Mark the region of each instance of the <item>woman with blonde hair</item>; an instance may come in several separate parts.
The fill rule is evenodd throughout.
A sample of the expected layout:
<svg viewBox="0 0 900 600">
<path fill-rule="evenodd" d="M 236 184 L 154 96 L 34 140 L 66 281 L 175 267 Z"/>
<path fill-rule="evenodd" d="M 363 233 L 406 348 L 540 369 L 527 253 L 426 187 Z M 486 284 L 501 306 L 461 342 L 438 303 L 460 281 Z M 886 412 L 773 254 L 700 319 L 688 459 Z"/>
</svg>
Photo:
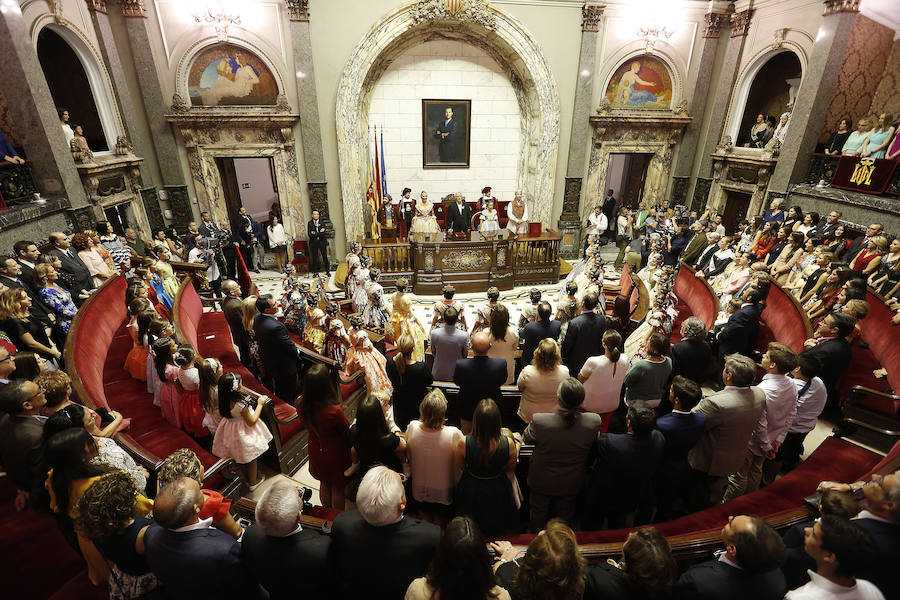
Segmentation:
<svg viewBox="0 0 900 600">
<path fill-rule="evenodd" d="M 104 258 L 95 247 L 90 237 L 85 231 L 72 236 L 71 241 L 71 245 L 76 251 L 78 256 L 88 269 L 95 287 L 99 287 L 105 280 L 114 276 L 114 270 L 110 268 Z"/>
<path fill-rule="evenodd" d="M 63 340 L 67 335 L 73 318 L 77 311 L 71 294 L 57 283 L 59 278 L 59 273 L 51 264 L 41 263 L 35 265 L 34 270 L 35 283 L 39 287 L 38 292 L 42 300 L 53 312 L 56 316 L 55 328 Z"/>
<path fill-rule="evenodd" d="M 406 429 L 407 453 L 411 471 L 412 489 L 413 498 L 423 506 L 419 507 L 426 513 L 434 513 L 445 518 L 449 516 L 448 510 L 453 501 L 453 490 L 456 479 L 456 470 L 454 466 L 454 450 L 459 440 L 463 439 L 461 431 L 455 427 L 445 425 L 448 404 L 442 390 L 436 389 L 426 394 L 419 407 L 419 418 L 410 422 Z"/>
<path fill-rule="evenodd" d="M 0 329 L 4 330 L 18 349 L 31 349 L 46 359 L 61 359 L 61 353 L 50 339 L 41 323 L 30 317 L 29 310 L 32 303 L 27 292 L 22 288 L 9 288 L 0 295 Z"/>
<path fill-rule="evenodd" d="M 510 318 L 508 310 L 503 304 L 497 304 L 490 316 L 489 327 L 485 329 L 491 334 L 491 346 L 486 356 L 493 358 L 501 358 L 507 361 L 507 379 L 503 385 L 510 385 L 514 382 L 515 364 L 515 354 L 518 348 L 518 330 L 510 324 Z"/>
<path fill-rule="evenodd" d="M 554 412 L 558 406 L 557 397 L 557 390 L 560 383 L 569 377 L 569 371 L 567 367 L 561 364 L 561 354 L 559 345 L 553 338 L 544 338 L 539 343 L 533 354 L 533 358 L 530 364 L 523 369 L 517 380 L 517 386 L 521 392 L 521 400 L 518 411 L 518 416 L 526 423 L 531 423 L 533 414 Z"/>
<path fill-rule="evenodd" d="M 411 303 L 411 296 L 403 288 L 401 292 L 401 287 L 405 287 L 405 279 L 397 281 L 398 291 L 393 295 L 392 302 L 393 307 L 390 319 L 390 328 L 394 340 L 399 340 L 402 335 L 410 335 L 414 343 L 412 356 L 415 361 L 423 361 L 425 353 L 425 341 L 428 337 L 422 324 L 412 312 Z"/>
<path fill-rule="evenodd" d="M 619 406 L 622 387 L 625 376 L 629 369 L 629 359 L 620 349 L 622 338 L 617 331 L 608 329 L 604 333 L 602 339 L 604 354 L 599 356 L 590 357 L 585 363 L 577 377 L 584 385 L 585 391 L 584 410 L 600 414 L 602 421 L 601 430 L 604 434 L 608 429 L 611 415 Z"/>
<path fill-rule="evenodd" d="M 264 366 L 261 359 L 259 349 L 259 345 L 256 339 L 253 327 L 254 318 L 259 313 L 256 305 L 257 297 L 250 295 L 242 301 L 243 321 L 243 327 L 247 333 L 249 353 L 248 369 L 255 375 L 256 379 L 262 381 L 265 377 Z"/>
<path fill-rule="evenodd" d="M 393 398 L 394 420 L 401 431 L 406 429 L 407 425 L 415 418 L 419 406 L 433 382 L 432 373 L 423 360 L 416 358 L 415 349 L 415 341 L 411 335 L 404 333 L 399 338 L 397 342 L 397 352 L 391 360 L 387 361 L 385 370 L 393 388 Z"/>
<path fill-rule="evenodd" d="M 852 271 L 860 271 L 864 277 L 868 278 L 868 276 L 877 271 L 881 261 L 888 248 L 888 242 L 886 237 L 879 235 L 869 239 L 867 246 L 853 258 L 849 266 Z"/>
<path fill-rule="evenodd" d="M 520 552 L 507 541 L 492 542 L 491 546 L 499 556 L 494 566 L 502 587 L 511 591 L 512 596 L 518 600 L 577 600 L 584 596 L 586 561 L 580 553 L 575 535 L 571 528 L 558 518 L 547 522 L 545 529 L 532 539 L 523 557 L 519 556 Z"/>
</svg>

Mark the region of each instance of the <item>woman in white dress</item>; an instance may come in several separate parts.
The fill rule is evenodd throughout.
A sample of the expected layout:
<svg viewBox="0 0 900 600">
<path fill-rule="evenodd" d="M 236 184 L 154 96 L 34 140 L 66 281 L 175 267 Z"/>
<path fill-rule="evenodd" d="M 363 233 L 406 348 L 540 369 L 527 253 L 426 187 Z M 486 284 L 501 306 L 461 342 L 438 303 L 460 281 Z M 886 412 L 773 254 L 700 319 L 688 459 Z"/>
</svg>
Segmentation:
<svg viewBox="0 0 900 600">
<path fill-rule="evenodd" d="M 279 222 L 278 217 L 273 215 L 270 224 L 267 229 L 269 245 L 275 257 L 278 272 L 282 273 L 286 262 L 287 250 L 287 235 L 283 226 Z"/>
<path fill-rule="evenodd" d="M 500 230 L 499 223 L 499 217 L 493 199 L 489 199 L 486 204 L 486 208 L 481 213 L 480 231 L 484 234 L 492 234 Z"/>
<path fill-rule="evenodd" d="M 361 313 L 368 300 L 368 296 L 365 287 L 369 280 L 369 267 L 371 263 L 371 258 L 367 255 L 363 255 L 360 259 L 360 266 L 355 269 L 353 277 L 355 281 L 352 299 L 354 312 Z"/>
<path fill-rule="evenodd" d="M 529 217 L 526 203 L 522 197 L 522 192 L 516 192 L 514 199 L 507 209 L 508 219 L 507 227 L 514 235 L 522 235 L 528 233 L 528 221 Z"/>
<path fill-rule="evenodd" d="M 420 198 L 415 204 L 414 214 L 410 229 L 410 237 L 414 236 L 419 237 L 429 234 L 433 234 L 440 233 L 441 229 L 433 212 L 433 205 L 429 202 L 427 193 L 423 191 Z"/>
</svg>

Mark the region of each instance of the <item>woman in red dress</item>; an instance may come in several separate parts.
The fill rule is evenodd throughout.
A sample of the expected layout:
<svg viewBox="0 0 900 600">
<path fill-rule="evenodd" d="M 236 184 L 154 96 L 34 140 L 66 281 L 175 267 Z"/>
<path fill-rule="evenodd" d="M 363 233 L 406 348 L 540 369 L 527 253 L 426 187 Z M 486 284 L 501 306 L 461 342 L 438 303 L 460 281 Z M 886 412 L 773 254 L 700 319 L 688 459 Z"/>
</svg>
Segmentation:
<svg viewBox="0 0 900 600">
<path fill-rule="evenodd" d="M 303 395 L 298 399 L 296 408 L 302 424 L 308 429 L 309 435 L 308 449 L 311 474 L 320 482 L 319 496 L 323 507 L 345 510 L 344 489 L 348 481 L 343 472 L 351 466 L 349 432 L 350 424 L 340 405 L 340 396 L 332 381 L 327 366 L 320 364 L 316 364 L 309 368 L 305 378 Z"/>
<path fill-rule="evenodd" d="M 887 250 L 888 246 L 887 238 L 879 235 L 870 239 L 866 248 L 857 254 L 850 264 L 851 271 L 861 271 L 864 277 L 866 278 L 877 270 L 884 255 Z"/>
</svg>

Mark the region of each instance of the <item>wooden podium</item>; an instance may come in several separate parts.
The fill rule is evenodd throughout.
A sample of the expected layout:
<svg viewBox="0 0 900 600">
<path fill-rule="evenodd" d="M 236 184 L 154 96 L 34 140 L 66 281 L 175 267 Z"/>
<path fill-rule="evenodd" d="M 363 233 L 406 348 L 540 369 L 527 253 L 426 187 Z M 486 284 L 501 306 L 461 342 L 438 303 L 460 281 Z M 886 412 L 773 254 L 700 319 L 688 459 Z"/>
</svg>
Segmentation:
<svg viewBox="0 0 900 600">
<path fill-rule="evenodd" d="M 555 231 L 545 231 L 535 235 L 514 236 L 507 230 L 501 230 L 496 237 L 486 237 L 475 231 L 460 238 L 426 241 L 413 241 L 405 238 L 372 240 L 364 240 L 363 251 L 372 258 L 372 266 L 382 270 L 382 286 L 391 287 L 399 276 L 412 281 L 414 293 L 426 295 L 439 295 L 444 284 L 453 284 L 458 291 L 465 293 L 486 291 L 488 287 L 495 286 L 502 290 L 509 290 L 516 286 L 557 283 L 559 279 L 559 249 L 562 237 Z"/>
</svg>

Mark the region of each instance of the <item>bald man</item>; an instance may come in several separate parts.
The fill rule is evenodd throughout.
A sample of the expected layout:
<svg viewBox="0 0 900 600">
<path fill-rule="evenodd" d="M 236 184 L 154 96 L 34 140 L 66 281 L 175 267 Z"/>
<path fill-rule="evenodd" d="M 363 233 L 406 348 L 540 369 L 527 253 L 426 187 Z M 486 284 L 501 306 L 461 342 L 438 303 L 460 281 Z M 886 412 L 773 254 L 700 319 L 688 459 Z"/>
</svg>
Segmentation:
<svg viewBox="0 0 900 600">
<path fill-rule="evenodd" d="M 189 600 L 200 598 L 215 598 L 219 600 L 261 599 L 267 597 L 264 591 L 253 579 L 241 561 L 241 546 L 232 536 L 212 527 L 212 518 L 200 520 L 199 516 L 204 500 L 199 483 L 192 478 L 182 477 L 165 486 L 157 496 L 154 506 L 154 523 L 144 535 L 145 551 L 148 565 L 165 587 L 167 598 Z"/>
<path fill-rule="evenodd" d="M 246 330 L 243 325 L 243 312 L 240 286 L 236 281 L 229 279 L 222 283 L 222 291 L 225 297 L 223 304 L 223 312 L 229 327 L 234 344 L 238 349 L 239 358 L 242 364 L 248 366 L 250 361 L 249 338 Z"/>
<path fill-rule="evenodd" d="M 488 332 L 479 332 L 472 337 L 473 358 L 457 359 L 454 372 L 453 380 L 459 387 L 456 411 L 461 423 L 462 432 L 467 435 L 471 432 L 473 413 L 478 402 L 486 398 L 492 398 L 503 409 L 500 386 L 504 384 L 507 378 L 507 365 L 504 359 L 487 357 L 487 353 L 491 346 L 491 340 Z"/>
<path fill-rule="evenodd" d="M 94 288 L 93 280 L 89 271 L 85 264 L 70 245 L 70 241 L 67 235 L 61 232 L 54 232 L 49 234 L 49 240 L 53 246 L 51 253 L 60 259 L 62 267 L 61 279 L 68 284 L 67 287 L 77 304 L 81 303 L 82 296 L 81 292 L 85 290 L 89 291 Z"/>
</svg>

